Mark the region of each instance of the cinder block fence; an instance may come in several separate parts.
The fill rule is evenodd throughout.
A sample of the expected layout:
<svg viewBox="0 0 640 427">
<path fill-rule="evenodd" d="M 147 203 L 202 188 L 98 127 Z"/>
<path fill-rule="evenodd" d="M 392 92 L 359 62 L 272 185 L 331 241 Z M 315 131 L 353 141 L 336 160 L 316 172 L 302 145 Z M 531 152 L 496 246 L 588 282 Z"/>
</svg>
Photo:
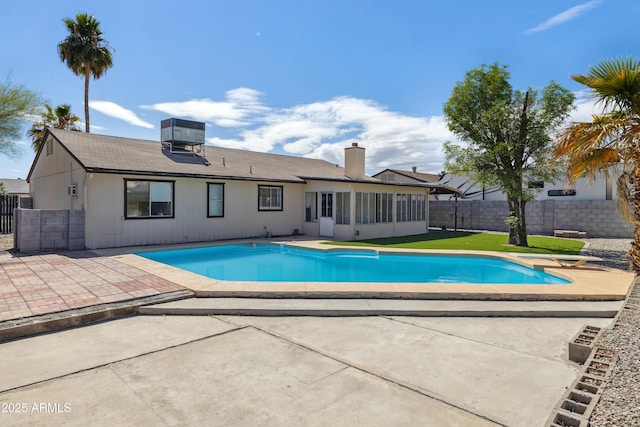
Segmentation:
<svg viewBox="0 0 640 427">
<path fill-rule="evenodd" d="M 14 247 L 22 252 L 61 249 L 80 250 L 85 249 L 85 210 L 50 210 L 28 209 L 14 209 Z"/>
<path fill-rule="evenodd" d="M 620 218 L 617 211 L 617 202 L 610 200 L 546 200 L 529 202 L 525 211 L 527 230 L 528 234 L 553 235 L 554 230 L 575 230 L 587 232 L 587 237 L 616 238 L 633 238 L 633 226 Z M 508 227 L 504 221 L 508 214 L 508 209 L 506 201 L 490 201 L 474 200 L 474 201 L 457 201 L 457 228 L 462 229 L 469 229 L 499 231 L 508 231 Z M 456 201 L 429 201 L 429 222 L 431 227 L 446 227 L 452 230 L 456 223 Z"/>
</svg>

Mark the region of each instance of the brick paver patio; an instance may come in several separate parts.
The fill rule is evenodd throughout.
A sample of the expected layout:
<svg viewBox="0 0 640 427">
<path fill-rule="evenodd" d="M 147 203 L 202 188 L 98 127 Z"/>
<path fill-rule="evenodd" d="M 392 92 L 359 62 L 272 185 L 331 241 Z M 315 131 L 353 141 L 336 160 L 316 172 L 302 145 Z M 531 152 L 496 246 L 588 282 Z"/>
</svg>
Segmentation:
<svg viewBox="0 0 640 427">
<path fill-rule="evenodd" d="M 185 289 L 174 283 L 108 257 L 102 257 L 88 251 L 66 251 L 57 253 L 17 254 L 0 251 L 0 321 L 9 320 L 101 304 L 126 300 L 181 290 Z"/>
</svg>

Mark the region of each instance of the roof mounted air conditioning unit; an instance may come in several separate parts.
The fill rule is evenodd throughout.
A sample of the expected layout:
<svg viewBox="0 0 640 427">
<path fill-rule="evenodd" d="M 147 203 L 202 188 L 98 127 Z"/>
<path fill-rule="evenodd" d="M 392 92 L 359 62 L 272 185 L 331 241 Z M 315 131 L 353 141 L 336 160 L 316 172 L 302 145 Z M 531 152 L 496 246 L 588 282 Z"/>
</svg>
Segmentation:
<svg viewBox="0 0 640 427">
<path fill-rule="evenodd" d="M 175 118 L 161 120 L 161 140 L 163 147 L 168 149 L 173 153 L 182 153 L 197 154 L 204 157 L 205 129 L 205 123 Z"/>
</svg>

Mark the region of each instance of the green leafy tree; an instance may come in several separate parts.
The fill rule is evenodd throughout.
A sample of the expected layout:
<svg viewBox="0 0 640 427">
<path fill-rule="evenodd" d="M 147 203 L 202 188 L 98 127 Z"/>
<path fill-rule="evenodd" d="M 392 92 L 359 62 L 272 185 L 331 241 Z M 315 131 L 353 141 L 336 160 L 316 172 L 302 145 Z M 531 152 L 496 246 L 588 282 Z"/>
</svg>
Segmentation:
<svg viewBox="0 0 640 427">
<path fill-rule="evenodd" d="M 13 85 L 9 79 L 5 83 L 0 85 L 0 152 L 11 157 L 15 156 L 18 152 L 15 143 L 20 137 L 21 130 L 24 122 L 30 120 L 31 117 L 38 114 L 41 101 L 38 95 L 22 86 Z"/>
<path fill-rule="evenodd" d="M 552 135 L 567 117 L 572 107 L 574 95 L 553 81 L 540 91 L 529 88 L 525 92 L 514 90 L 509 82 L 510 74 L 505 66 L 494 64 L 489 66 L 485 65 L 467 72 L 464 80 L 457 83 L 444 107 L 444 114 L 449 130 L 467 145 L 462 146 L 447 142 L 443 146 L 446 158 L 445 167 L 449 172 L 470 174 L 474 179 L 488 186 L 497 186 L 506 193 L 509 215 L 505 220 L 509 226 L 508 244 L 528 247 L 526 227 L 525 208 L 527 202 L 533 200 L 538 188 L 528 188 L 528 181 L 540 180 L 549 181 L 558 176 L 558 169 L 551 162 L 553 140 Z"/>
<path fill-rule="evenodd" d="M 75 19 L 67 18 L 62 20 L 70 33 L 58 46 L 58 52 L 61 60 L 78 76 L 84 76 L 84 107 L 86 132 L 90 133 L 89 104 L 89 83 L 91 75 L 95 79 L 100 78 L 112 65 L 112 50 L 107 41 L 102 38 L 103 33 L 100 28 L 100 24 L 94 16 L 82 13 L 78 13 Z"/>
<path fill-rule="evenodd" d="M 73 131 L 77 131 L 81 130 L 74 125 L 80 118 L 71 112 L 71 106 L 68 104 L 63 104 L 59 105 L 54 109 L 46 103 L 45 106 L 45 111 L 41 115 L 41 121 L 34 123 L 28 133 L 32 140 L 32 147 L 37 153 L 42 143 L 44 134 L 46 129 L 50 127 Z"/>
<path fill-rule="evenodd" d="M 583 175 L 593 178 L 601 171 L 607 174 L 612 167 L 619 168 L 623 171 L 618 180 L 618 206 L 622 216 L 634 225 L 634 240 L 628 255 L 631 259 L 630 268 L 638 275 L 640 271 L 640 61 L 631 57 L 620 59 L 604 60 L 588 70 L 587 74 L 571 76 L 574 80 L 588 87 L 599 105 L 602 106 L 602 113 L 594 115 L 591 122 L 574 122 L 562 131 L 555 152 L 556 156 L 566 158 L 568 166 L 568 177 L 573 180 Z"/>
</svg>

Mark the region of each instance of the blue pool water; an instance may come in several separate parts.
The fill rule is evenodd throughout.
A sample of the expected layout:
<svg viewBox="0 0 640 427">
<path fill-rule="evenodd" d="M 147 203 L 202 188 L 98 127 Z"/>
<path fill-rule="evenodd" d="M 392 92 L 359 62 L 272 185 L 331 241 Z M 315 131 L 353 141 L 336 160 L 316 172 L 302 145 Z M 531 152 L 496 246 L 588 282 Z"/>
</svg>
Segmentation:
<svg viewBox="0 0 640 427">
<path fill-rule="evenodd" d="M 214 279 L 234 281 L 341 282 L 471 283 L 482 284 L 567 284 L 567 280 L 514 263 L 495 258 L 445 255 L 411 254 L 378 254 L 373 251 L 320 251 L 266 244 L 238 244 L 232 245 L 138 253 L 140 256 L 176 267 Z"/>
</svg>

